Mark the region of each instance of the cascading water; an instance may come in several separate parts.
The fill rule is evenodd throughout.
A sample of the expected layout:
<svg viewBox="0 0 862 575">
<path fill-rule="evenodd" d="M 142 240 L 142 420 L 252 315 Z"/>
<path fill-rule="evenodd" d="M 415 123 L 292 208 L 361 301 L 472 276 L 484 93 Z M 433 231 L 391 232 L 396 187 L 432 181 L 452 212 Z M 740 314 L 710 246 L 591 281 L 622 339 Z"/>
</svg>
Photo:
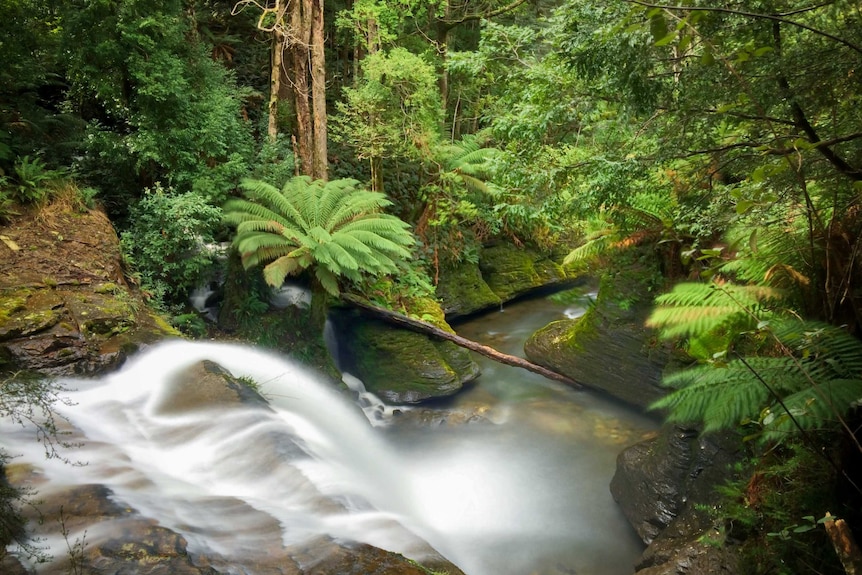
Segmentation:
<svg viewBox="0 0 862 575">
<path fill-rule="evenodd" d="M 109 488 L 118 502 L 186 537 L 191 553 L 220 558 L 210 562 L 223 572 L 254 573 L 245 560 L 259 554 L 264 539 L 274 537 L 287 546 L 321 534 L 364 542 L 421 559 L 428 549 L 426 542 L 471 575 L 518 575 L 530 573 L 568 573 L 614 575 L 628 572 L 640 546 L 614 506 L 607 489 L 615 454 L 623 445 L 605 436 L 617 434 L 628 442 L 650 427 L 642 421 L 620 424 L 620 414 L 589 396 L 533 379 L 512 384 L 500 375 L 501 366 L 487 366 L 480 385 L 448 409 L 468 408 L 482 414 L 480 423 L 434 428 L 402 424 L 374 428 L 355 405 L 302 367 L 252 348 L 226 344 L 174 342 L 154 346 L 102 381 L 65 381 L 71 405 L 60 407 L 82 444 L 67 456 L 88 463 L 80 468 L 44 458 L 44 453 L 23 431 L 5 423 L 1 430 L 3 447 L 42 470 L 48 482 L 39 488 L 42 493 L 66 485 L 102 484 Z M 179 397 L 175 383 L 185 369 L 203 360 L 213 360 L 236 376 L 258 381 L 269 405 L 256 403 L 221 405 Z M 99 532 L 91 528 L 86 537 L 91 545 L 98 545 Z M 62 549 L 62 540 L 47 541 Z"/>
</svg>

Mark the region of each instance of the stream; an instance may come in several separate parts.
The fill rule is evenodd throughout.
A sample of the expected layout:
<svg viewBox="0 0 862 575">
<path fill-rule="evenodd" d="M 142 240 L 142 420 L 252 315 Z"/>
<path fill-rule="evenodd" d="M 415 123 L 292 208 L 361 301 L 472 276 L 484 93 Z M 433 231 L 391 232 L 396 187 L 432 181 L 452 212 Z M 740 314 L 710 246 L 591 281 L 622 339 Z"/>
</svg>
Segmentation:
<svg viewBox="0 0 862 575">
<path fill-rule="evenodd" d="M 365 542 L 421 560 L 431 552 L 428 545 L 471 575 L 517 575 L 542 574 L 619 575 L 630 573 L 643 547 L 613 501 L 608 489 L 618 451 L 653 432 L 654 422 L 625 407 L 586 391 L 576 391 L 531 373 L 477 357 L 484 372 L 477 382 L 453 399 L 428 409 L 471 414 L 469 423 L 433 426 L 413 424 L 411 409 L 387 425 L 372 425 L 360 409 L 319 377 L 289 360 L 252 348 L 230 344 L 175 341 L 156 345 L 127 362 L 123 369 L 100 380 L 64 380 L 70 404 L 58 406 L 68 423 L 68 440 L 79 444 L 64 455 L 87 465 L 74 467 L 57 459 L 47 460 L 32 431 L 7 422 L 0 423 L 0 446 L 41 471 L 40 493 L 49 495 L 72 485 L 107 485 L 118 503 L 184 536 L 191 554 L 205 554 L 221 572 L 256 575 L 252 559 L 269 546 L 299 544 L 319 534 Z M 535 330 L 553 320 L 582 313 L 580 306 L 535 298 L 456 326 L 459 333 L 510 354 L 522 355 L 523 342 Z M 207 358 L 238 376 L 255 379 L 270 404 L 207 404 L 203 399 L 199 407 L 177 409 L 176 381 L 181 371 Z M 96 545 L 116 528 L 104 522 L 85 533 L 89 545 Z M 48 537 L 42 544 L 62 552 L 68 539 L 82 536 L 82 532 Z"/>
</svg>

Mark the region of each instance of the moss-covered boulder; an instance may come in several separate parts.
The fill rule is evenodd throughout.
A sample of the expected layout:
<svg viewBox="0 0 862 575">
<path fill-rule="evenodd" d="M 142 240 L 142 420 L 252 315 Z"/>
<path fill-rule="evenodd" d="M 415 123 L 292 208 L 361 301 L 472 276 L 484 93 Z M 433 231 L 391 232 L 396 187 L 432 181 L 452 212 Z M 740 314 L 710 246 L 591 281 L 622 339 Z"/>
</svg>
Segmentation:
<svg viewBox="0 0 862 575">
<path fill-rule="evenodd" d="M 469 315 L 484 310 L 497 307 L 501 304 L 536 290 L 568 283 L 576 279 L 550 255 L 531 248 L 507 243 L 501 243 L 481 249 L 479 263 L 464 262 L 442 269 L 437 287 L 437 294 L 447 318 L 452 319 Z"/>
<path fill-rule="evenodd" d="M 579 319 L 556 321 L 534 333 L 525 344 L 525 352 L 529 360 L 565 375 L 586 386 L 603 391 L 630 404 L 645 408 L 665 394 L 660 384 L 663 369 L 667 358 L 665 353 L 651 345 L 652 335 L 643 325 L 649 310 L 639 310 L 630 320 L 604 323 L 599 313 L 590 313 Z"/>
<path fill-rule="evenodd" d="M 118 238 L 111 224 L 101 211 L 78 212 L 69 208 L 47 206 L 42 212 L 22 214 L 0 229 L 4 241 L 0 244 L 0 372 L 29 371 L 52 375 L 92 374 L 115 366 L 131 351 L 143 344 L 179 334 L 147 309 L 141 294 L 124 281 Z"/>
<path fill-rule="evenodd" d="M 581 318 L 554 322 L 535 332 L 525 344 L 526 357 L 535 363 L 545 366 L 589 387 L 601 390 L 628 403 L 645 408 L 665 394 L 660 384 L 663 372 L 669 358 L 667 348 L 657 342 L 653 331 L 645 327 L 645 322 L 652 308 L 652 296 L 660 277 L 649 263 L 631 262 L 631 266 L 620 265 L 618 273 L 610 273 L 602 278 L 596 303 Z"/>
<path fill-rule="evenodd" d="M 437 341 L 427 336 L 403 329 L 396 329 L 386 323 L 355 311 L 343 311 L 334 317 L 339 333 L 339 349 L 342 367 L 363 381 L 367 389 L 388 402 L 397 404 L 414 403 L 433 398 L 449 396 L 459 391 L 464 384 L 479 376 L 479 367 L 472 359 L 468 351 L 446 341 Z"/>
<path fill-rule="evenodd" d="M 484 279 L 477 263 L 463 262 L 457 265 L 442 271 L 436 290 L 436 294 L 440 300 L 442 308 L 447 317 L 452 318 L 462 317 L 483 310 L 499 306 L 503 301 L 497 294 L 493 292 Z"/>
<path fill-rule="evenodd" d="M 483 277 L 492 291 L 503 301 L 508 301 L 538 288 L 563 283 L 571 279 L 562 266 L 552 260 L 548 256 L 528 247 L 519 247 L 505 242 L 482 249 L 479 265 Z"/>
</svg>

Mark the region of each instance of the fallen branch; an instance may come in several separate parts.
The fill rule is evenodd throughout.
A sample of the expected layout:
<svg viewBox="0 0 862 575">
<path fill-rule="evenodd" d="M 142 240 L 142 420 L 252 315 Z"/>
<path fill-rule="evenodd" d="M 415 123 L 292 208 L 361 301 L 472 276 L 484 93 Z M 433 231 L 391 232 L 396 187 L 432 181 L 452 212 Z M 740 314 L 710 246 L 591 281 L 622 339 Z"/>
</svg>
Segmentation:
<svg viewBox="0 0 862 575">
<path fill-rule="evenodd" d="M 361 298 L 351 294 L 342 294 L 342 299 L 357 307 L 372 313 L 373 315 L 393 324 L 427 335 L 452 342 L 460 347 L 473 351 L 500 363 L 524 369 L 543 376 L 549 379 L 560 382 L 577 389 L 584 388 L 581 384 L 563 375 L 519 357 L 509 355 L 498 351 L 490 347 L 468 339 L 442 329 L 427 322 L 409 317 L 394 311 L 377 306 Z"/>
</svg>

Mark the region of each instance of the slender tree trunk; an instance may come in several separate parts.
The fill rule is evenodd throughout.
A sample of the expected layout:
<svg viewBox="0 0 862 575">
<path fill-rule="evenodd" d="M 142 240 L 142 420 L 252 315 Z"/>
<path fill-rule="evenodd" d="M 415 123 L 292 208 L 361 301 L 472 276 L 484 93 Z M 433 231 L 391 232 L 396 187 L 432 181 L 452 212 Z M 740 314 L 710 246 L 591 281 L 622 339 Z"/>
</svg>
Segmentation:
<svg viewBox="0 0 862 575">
<path fill-rule="evenodd" d="M 281 77 L 283 66 L 283 56 L 285 47 L 284 36 L 278 31 L 274 31 L 273 36 L 271 60 L 270 91 L 268 111 L 268 126 L 267 130 L 268 138 L 271 143 L 275 143 L 278 132 L 278 105 L 282 88 L 281 83 Z"/>
<path fill-rule="evenodd" d="M 440 91 L 444 115 L 447 110 L 449 90 L 449 78 L 446 64 L 451 26 L 443 20 L 438 20 L 436 24 L 437 48 L 441 58 L 441 64 L 438 84 Z M 444 19 L 451 17 L 452 10 L 450 1 L 446 1 Z"/>
<path fill-rule="evenodd" d="M 313 179 L 328 180 L 327 139 L 327 121 L 325 91 L 325 58 L 324 35 L 324 0 L 312 0 L 311 53 L 311 70 L 313 121 Z"/>
<path fill-rule="evenodd" d="M 375 156 L 370 159 L 371 177 L 371 183 L 372 191 L 383 193 L 384 191 L 382 168 L 382 158 L 378 156 Z"/>
</svg>

